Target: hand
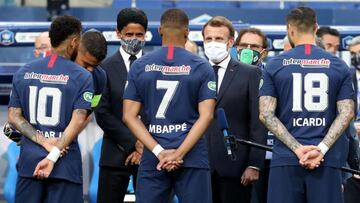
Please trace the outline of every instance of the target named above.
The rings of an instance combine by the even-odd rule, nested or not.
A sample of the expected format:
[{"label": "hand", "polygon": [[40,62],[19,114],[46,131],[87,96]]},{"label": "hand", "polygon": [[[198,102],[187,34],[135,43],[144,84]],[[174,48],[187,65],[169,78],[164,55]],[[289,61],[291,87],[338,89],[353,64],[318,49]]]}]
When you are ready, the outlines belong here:
[{"label": "hand", "polygon": [[324,156],[320,151],[316,150],[312,150],[308,152],[299,160],[299,162],[300,164],[307,169],[313,170],[314,169],[320,166],[321,162],[325,159],[323,159]]},{"label": "hand", "polygon": [[358,136],[360,136],[360,125],[358,124],[354,124],[354,126],[356,130]]},{"label": "hand", "polygon": [[169,172],[177,169],[180,168],[183,162],[183,157],[174,149],[170,149],[166,150],[163,150],[158,156],[159,162],[157,166],[157,170],[165,169],[165,170]]},{"label": "hand", "polygon": [[245,186],[246,186],[253,183],[259,179],[259,171],[255,169],[247,167],[243,174],[242,173],[241,180],[241,184]]},{"label": "hand", "polygon": [[53,169],[54,165],[54,162],[46,158],[43,159],[43,160],[38,163],[33,174],[33,176],[39,179],[41,179],[48,178]]},{"label": "hand", "polygon": [[137,142],[135,144],[135,148],[137,152],[141,155],[142,155],[144,147],[144,146],[138,139]]},{"label": "hand", "polygon": [[360,175],[355,174],[352,176],[356,179],[360,179]]},{"label": "hand", "polygon": [[[43,144],[42,146],[49,152],[51,151],[54,146],[56,146],[56,145],[59,140],[59,138],[48,138]],[[62,149],[61,148],[61,153],[60,157],[61,157],[67,154],[69,149],[69,146],[66,147]]]},{"label": "hand", "polygon": [[304,155],[308,152],[314,150],[318,150],[320,153],[320,148],[316,146],[312,145],[308,145],[306,146],[302,145],[298,147],[294,152],[300,161]]},{"label": "hand", "polygon": [[127,158],[125,162],[125,166],[127,166],[129,163],[129,161],[131,165],[139,165],[141,158],[142,155],[136,151],[135,151],[131,153]]}]

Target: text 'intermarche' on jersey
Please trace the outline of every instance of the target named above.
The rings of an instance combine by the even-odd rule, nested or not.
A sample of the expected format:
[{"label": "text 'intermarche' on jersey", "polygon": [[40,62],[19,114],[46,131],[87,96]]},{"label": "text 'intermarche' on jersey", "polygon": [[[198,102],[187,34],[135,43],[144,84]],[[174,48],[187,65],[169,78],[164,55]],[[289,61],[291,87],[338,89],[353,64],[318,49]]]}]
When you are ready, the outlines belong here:
[{"label": "text 'intermarche' on jersey", "polygon": [[32,72],[30,73],[26,72],[24,76],[24,79],[33,79],[38,80],[42,83],[60,84],[62,84],[66,85],[69,79],[69,77],[70,76],[61,74],[59,75],[54,75],[48,74],[36,73]]},{"label": "text 'intermarche' on jersey", "polygon": [[177,132],[181,131],[184,132],[188,130],[186,122],[182,124],[168,125],[154,125],[150,124],[149,127],[149,132],[152,133],[162,134],[163,133],[170,133]]},{"label": "text 'intermarche' on jersey", "polygon": [[191,70],[191,67],[187,65],[175,66],[167,66],[152,64],[150,65],[146,65],[145,68],[145,72],[152,72],[150,71],[160,72],[164,75],[189,75]]},{"label": "text 'intermarche' on jersey", "polygon": [[283,59],[283,64],[284,66],[293,65],[299,65],[300,67],[307,68],[329,68],[330,64],[331,63],[329,59],[322,58],[320,59],[298,59],[290,58],[288,59]]}]

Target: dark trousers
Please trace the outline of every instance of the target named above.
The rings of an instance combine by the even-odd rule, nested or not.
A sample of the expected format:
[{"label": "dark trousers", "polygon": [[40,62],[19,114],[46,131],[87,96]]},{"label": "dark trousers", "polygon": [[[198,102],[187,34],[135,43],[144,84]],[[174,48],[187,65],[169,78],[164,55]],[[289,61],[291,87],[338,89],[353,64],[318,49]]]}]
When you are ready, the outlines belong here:
[{"label": "dark trousers", "polygon": [[260,172],[259,180],[254,183],[253,185],[252,192],[251,203],[266,203],[267,201],[268,182],[269,177],[270,165],[271,160],[267,159],[266,161],[265,159],[265,164],[263,169]]},{"label": "dark trousers", "polygon": [[99,179],[98,188],[97,203],[120,203],[124,202],[124,198],[126,193],[129,182],[130,175],[133,175],[133,184],[135,190],[136,186],[136,178],[137,170],[136,168],[129,170],[119,168],[100,166]]},{"label": "dark trousers", "polygon": [[251,191],[252,185],[244,186],[241,183],[241,178],[239,177],[234,177],[230,178],[226,177],[221,177],[215,172],[214,172],[211,177],[212,185],[213,203],[249,203],[251,199]]},{"label": "dark trousers", "polygon": [[345,203],[359,203],[360,201],[360,179],[357,179],[353,177],[352,177],[348,179],[347,182],[344,187],[344,199]]}]

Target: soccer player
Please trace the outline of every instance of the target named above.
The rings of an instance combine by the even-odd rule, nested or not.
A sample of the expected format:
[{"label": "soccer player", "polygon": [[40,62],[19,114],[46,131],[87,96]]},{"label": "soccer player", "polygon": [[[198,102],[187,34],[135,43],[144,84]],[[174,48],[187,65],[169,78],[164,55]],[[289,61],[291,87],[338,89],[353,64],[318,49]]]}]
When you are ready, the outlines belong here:
[{"label": "soccer player", "polygon": [[[203,59],[185,50],[184,47],[189,33],[188,26],[189,22],[188,17],[181,9],[169,9],[162,14],[159,31],[162,38],[162,48],[146,55],[135,61],[128,75],[128,85],[124,93],[123,120],[132,132],[145,146],[138,173],[136,196],[136,202],[156,203],[168,201],[170,192],[173,188],[180,202],[211,202],[211,189],[208,157],[205,140],[203,135],[213,117],[216,93],[215,75],[209,63]],[[146,113],[146,127],[137,116],[142,107]]]},{"label": "soccer player", "polygon": [[[100,32],[96,31],[87,31],[82,35],[77,55],[75,62],[85,68],[91,72],[94,83],[94,95],[92,101],[92,105],[91,103],[92,108],[96,108],[102,95],[102,92],[105,86],[106,82],[106,74],[104,70],[99,66],[98,66],[101,61],[106,57],[107,51],[107,43],[105,38]],[[4,128],[4,134],[10,139],[19,144],[21,140],[21,134],[12,127],[9,123],[5,123]]]},{"label": "soccer player", "polygon": [[345,136],[340,136],[347,127],[354,116],[354,91],[352,85],[351,75],[344,61],[320,48],[315,45],[315,33],[317,28],[316,15],[312,9],[307,7],[299,7],[290,11],[287,17],[287,35],[294,48],[272,59],[267,65],[263,73],[263,84],[260,90],[260,97],[259,104],[261,121],[273,132],[277,139],[275,140],[270,172],[268,198],[268,202],[319,202],[338,203],[343,201],[341,186],[342,180],[340,168],[343,163],[342,153],[343,147],[347,144]]},{"label": "soccer player", "polygon": [[[12,92],[9,104],[8,120],[16,129],[24,135],[21,142],[21,147],[18,165],[18,175],[16,189],[16,202],[83,202],[82,179],[82,167],[80,151],[76,138],[84,127],[91,107],[91,101],[93,93],[93,83],[91,74],[82,67],[74,63],[69,59],[75,59],[82,29],[81,22],[76,18],[69,16],[63,16],[55,19],[52,23],[49,30],[53,55],[37,60],[27,64],[14,75]],[[69,145],[69,152],[60,159],[60,151]]]}]

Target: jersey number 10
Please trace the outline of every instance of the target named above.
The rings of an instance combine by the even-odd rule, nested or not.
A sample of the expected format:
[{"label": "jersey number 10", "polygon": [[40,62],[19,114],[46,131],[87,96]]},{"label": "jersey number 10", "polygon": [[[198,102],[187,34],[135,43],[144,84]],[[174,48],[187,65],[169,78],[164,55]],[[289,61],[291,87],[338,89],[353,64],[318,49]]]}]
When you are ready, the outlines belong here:
[{"label": "jersey number 10", "polygon": [[[29,109],[30,123],[35,124],[39,123],[40,125],[49,126],[55,126],[59,124],[60,116],[61,99],[62,93],[58,88],[46,87],[40,88],[39,92],[37,86],[29,86],[30,90],[29,97]],[[51,96],[52,100],[50,117],[46,111],[47,109],[47,104]]]},{"label": "jersey number 10", "polygon": [[[303,78],[301,73],[292,73],[293,79],[293,105],[292,112],[299,112],[303,111],[302,106],[302,101],[306,110],[310,112],[321,112],[326,110],[328,106],[328,95],[329,81],[328,76],[324,73],[308,73]],[[318,98],[316,102],[313,99]],[[304,93],[302,92],[304,87]]]}]

